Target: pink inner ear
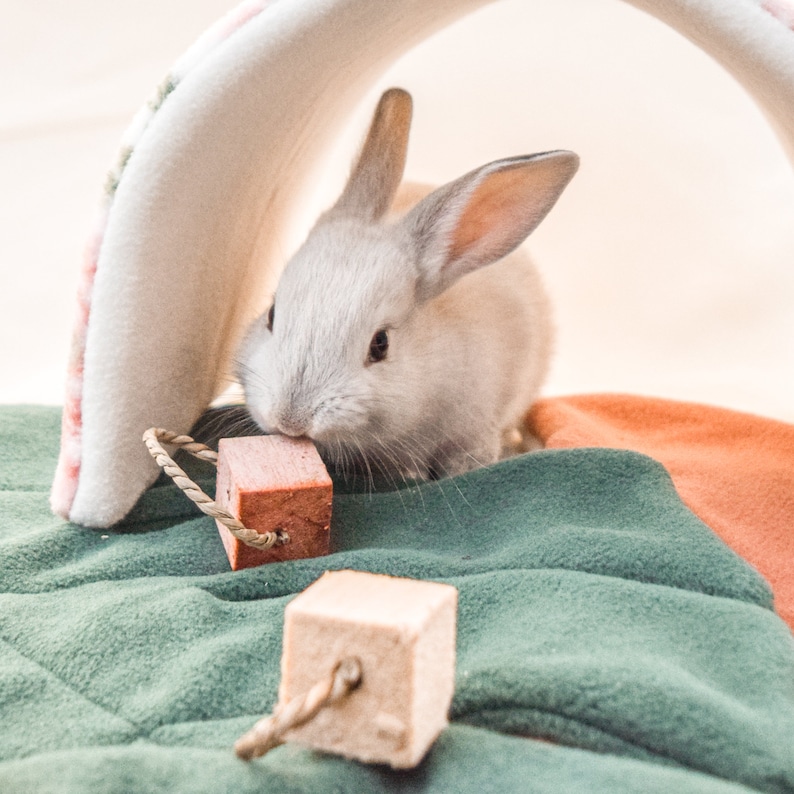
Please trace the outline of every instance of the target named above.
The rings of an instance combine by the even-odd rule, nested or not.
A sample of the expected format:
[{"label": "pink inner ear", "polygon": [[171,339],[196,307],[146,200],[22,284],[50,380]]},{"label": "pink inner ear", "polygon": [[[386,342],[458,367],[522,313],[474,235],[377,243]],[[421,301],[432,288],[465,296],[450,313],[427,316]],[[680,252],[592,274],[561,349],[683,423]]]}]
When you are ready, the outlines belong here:
[{"label": "pink inner ear", "polygon": [[[454,230],[448,252],[449,262],[474,254],[480,265],[490,263],[504,256],[521,243],[540,219],[537,204],[546,204],[538,199],[546,195],[549,187],[535,166],[532,180],[527,178],[527,169],[523,167],[508,168],[488,175],[475,189],[469,198]],[[554,179],[553,171],[549,168],[548,183]]]},{"label": "pink inner ear", "polygon": [[576,168],[575,160],[548,157],[529,159],[486,175],[470,195],[452,232],[450,245],[447,250],[447,264],[467,258],[466,270],[489,264],[505,256],[522,243],[551,209]]},{"label": "pink inner ear", "polygon": [[471,195],[454,230],[448,252],[448,260],[454,261],[468,254],[474,247],[483,242],[486,237],[492,234],[499,238],[504,235],[498,231],[504,224],[505,216],[515,212],[515,207],[510,205],[514,202],[515,183],[522,178],[511,169],[503,172],[490,175],[477,186]]}]

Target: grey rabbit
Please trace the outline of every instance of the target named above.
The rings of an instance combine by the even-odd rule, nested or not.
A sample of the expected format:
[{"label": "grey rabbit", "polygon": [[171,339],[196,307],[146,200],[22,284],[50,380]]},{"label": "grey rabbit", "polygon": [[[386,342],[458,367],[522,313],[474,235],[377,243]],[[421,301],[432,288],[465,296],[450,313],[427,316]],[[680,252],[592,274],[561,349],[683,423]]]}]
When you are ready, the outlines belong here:
[{"label": "grey rabbit", "polygon": [[382,94],[367,136],[341,197],[320,219],[282,273],[272,305],[249,328],[239,354],[239,374],[251,416],[264,431],[312,438],[325,458],[342,465],[355,465],[396,478],[431,479],[459,474],[499,459],[505,436],[519,426],[523,415],[537,396],[548,368],[552,337],[549,305],[538,272],[519,246],[548,213],[578,168],[578,156],[566,150],[495,160],[435,190],[409,185],[401,188],[413,104],[408,92],[394,88]]}]

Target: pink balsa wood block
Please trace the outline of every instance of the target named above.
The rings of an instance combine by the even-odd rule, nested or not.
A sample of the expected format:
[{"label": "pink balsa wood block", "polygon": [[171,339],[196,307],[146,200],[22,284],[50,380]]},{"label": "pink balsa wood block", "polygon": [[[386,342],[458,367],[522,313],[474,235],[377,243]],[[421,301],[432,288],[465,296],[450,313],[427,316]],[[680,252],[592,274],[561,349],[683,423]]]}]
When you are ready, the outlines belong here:
[{"label": "pink balsa wood block", "polygon": [[386,763],[395,768],[409,768],[417,765],[446,724],[454,689],[457,589],[448,585],[353,571],[328,572],[286,606],[279,702],[285,702],[309,690],[321,678],[331,674],[336,663],[345,657],[355,657],[361,662],[361,684],[341,700],[321,710],[311,721],[286,733],[286,740],[366,762]]},{"label": "pink balsa wood block", "polygon": [[266,549],[258,549],[247,545],[233,536],[225,526],[216,521],[232,569],[237,570],[270,562],[327,555],[330,549],[330,525],[332,501],[332,482],[316,449],[310,440],[276,435],[220,439],[215,502],[240,520],[245,527],[262,533],[282,529],[289,534],[291,542]]}]

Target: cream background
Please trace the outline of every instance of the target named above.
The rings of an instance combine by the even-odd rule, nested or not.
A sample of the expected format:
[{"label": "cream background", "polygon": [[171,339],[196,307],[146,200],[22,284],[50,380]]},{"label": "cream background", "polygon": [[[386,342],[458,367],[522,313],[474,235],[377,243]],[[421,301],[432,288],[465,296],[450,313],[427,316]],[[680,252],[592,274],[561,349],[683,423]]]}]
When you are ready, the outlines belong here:
[{"label": "cream background", "polygon": [[[582,168],[558,206],[530,240],[555,302],[559,335],[557,360],[545,393],[624,391],[702,401],[794,420],[794,174],[770,128],[745,92],[710,58],[660,22],[617,0],[499,0],[434,37],[400,61],[364,101],[347,137],[329,157],[328,167],[293,234],[298,241],[313,213],[327,203],[345,172],[353,148],[381,87],[401,84],[415,95],[415,122],[408,166],[409,177],[442,182],[492,158],[555,148],[572,148],[582,156]],[[29,4],[0,0],[0,337],[0,402],[61,403],[82,250],[108,168],[114,161],[122,132],[174,61],[232,3],[219,0],[143,0],[133,6],[82,0]]]}]

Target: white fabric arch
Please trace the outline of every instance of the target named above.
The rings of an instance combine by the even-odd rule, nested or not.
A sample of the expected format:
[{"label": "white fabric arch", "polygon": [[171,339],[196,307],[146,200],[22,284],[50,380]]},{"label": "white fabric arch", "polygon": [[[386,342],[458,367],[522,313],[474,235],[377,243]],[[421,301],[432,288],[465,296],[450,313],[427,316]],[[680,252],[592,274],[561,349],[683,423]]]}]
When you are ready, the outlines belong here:
[{"label": "white fabric arch", "polygon": [[[230,371],[230,357],[268,275],[261,263],[276,263],[276,231],[289,221],[301,189],[319,155],[329,146],[362,94],[401,53],[448,23],[484,4],[487,0],[397,0],[381,5],[362,0],[257,0],[244,3],[209,31],[175,66],[153,104],[142,111],[130,128],[92,252],[87,259],[64,420],[61,455],[52,496],[53,510],[77,523],[105,528],[122,519],[158,473],[141,442],[143,430],[154,424],[185,432],[205,409]],[[633,4],[671,25],[717,59],[748,90],[766,112],[790,156],[794,158],[794,33],[786,23],[787,0],[630,0]]]}]

